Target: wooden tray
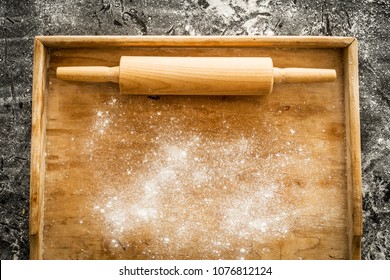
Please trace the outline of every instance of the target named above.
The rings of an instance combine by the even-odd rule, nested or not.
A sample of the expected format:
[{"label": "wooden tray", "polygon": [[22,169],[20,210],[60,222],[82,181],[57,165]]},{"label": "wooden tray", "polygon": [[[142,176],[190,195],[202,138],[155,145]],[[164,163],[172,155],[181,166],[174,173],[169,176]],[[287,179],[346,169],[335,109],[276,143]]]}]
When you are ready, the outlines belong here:
[{"label": "wooden tray", "polygon": [[[30,234],[32,259],[359,259],[362,227],[361,180],[357,45],[355,38],[331,37],[35,37],[33,97]],[[268,56],[273,58],[275,67],[335,68],[338,76],[337,82],[318,84],[276,85],[271,95],[260,97],[125,96],[119,94],[117,85],[69,82],[57,80],[53,74],[56,66],[93,65],[115,66],[123,55],[194,56]]]}]

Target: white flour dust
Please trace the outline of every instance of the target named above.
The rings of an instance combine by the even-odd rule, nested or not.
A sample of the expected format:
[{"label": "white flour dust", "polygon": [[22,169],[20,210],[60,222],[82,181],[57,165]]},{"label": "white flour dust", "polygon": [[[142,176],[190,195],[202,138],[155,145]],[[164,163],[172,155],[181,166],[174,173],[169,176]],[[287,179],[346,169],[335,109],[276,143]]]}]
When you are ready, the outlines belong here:
[{"label": "white flour dust", "polygon": [[[96,194],[92,214],[104,223],[109,239],[114,239],[113,246],[126,248],[132,246],[147,258],[158,258],[158,256],[183,257],[190,257],[191,250],[201,250],[202,254],[210,258],[221,258],[227,253],[238,258],[245,258],[254,243],[263,244],[280,240],[286,237],[293,226],[296,214],[293,203],[295,192],[291,191],[291,200],[285,200],[283,177],[283,171],[292,163],[284,152],[270,153],[264,150],[258,134],[244,135],[231,133],[227,138],[225,134],[218,138],[210,138],[199,132],[190,131],[186,132],[180,121],[175,120],[171,125],[161,126],[149,141],[154,148],[143,154],[137,162],[133,162],[120,174],[108,174],[116,170],[105,164],[100,164],[96,154],[105,137],[110,138],[109,143],[125,145],[120,138],[112,137],[112,131],[106,134],[107,129],[113,129],[115,124],[108,111],[97,111],[94,122],[90,129],[93,137],[86,145],[87,152],[92,155],[90,159],[101,179],[100,183],[106,186]],[[124,158],[120,165],[128,163]],[[138,240],[139,244],[134,246],[134,240]],[[159,110],[155,116],[163,115]],[[137,139],[137,133],[131,133]],[[112,100],[110,105],[116,106]],[[230,126],[223,120],[225,126]],[[289,132],[294,135],[295,130]]]},{"label": "white flour dust", "polygon": [[97,111],[96,116],[97,116],[91,130],[96,133],[100,134],[104,134],[107,128],[111,123],[110,115],[109,111],[104,111],[106,112],[101,111]]}]

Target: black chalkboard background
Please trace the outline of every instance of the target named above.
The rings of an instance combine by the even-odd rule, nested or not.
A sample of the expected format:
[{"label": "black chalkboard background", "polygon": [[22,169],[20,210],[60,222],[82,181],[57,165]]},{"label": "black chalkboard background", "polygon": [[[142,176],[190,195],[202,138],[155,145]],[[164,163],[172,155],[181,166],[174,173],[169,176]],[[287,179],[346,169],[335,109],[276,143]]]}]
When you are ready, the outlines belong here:
[{"label": "black chalkboard background", "polygon": [[386,0],[341,1],[305,0],[277,1],[183,0],[179,1],[85,0],[76,1],[56,0],[1,0],[0,5],[0,259],[29,259],[28,223],[31,121],[31,113],[33,38],[37,35],[230,35],[240,36],[299,35],[353,36],[359,40],[359,64],[362,150],[364,227],[362,259],[390,259],[390,87],[389,27],[390,17],[390,2]]}]

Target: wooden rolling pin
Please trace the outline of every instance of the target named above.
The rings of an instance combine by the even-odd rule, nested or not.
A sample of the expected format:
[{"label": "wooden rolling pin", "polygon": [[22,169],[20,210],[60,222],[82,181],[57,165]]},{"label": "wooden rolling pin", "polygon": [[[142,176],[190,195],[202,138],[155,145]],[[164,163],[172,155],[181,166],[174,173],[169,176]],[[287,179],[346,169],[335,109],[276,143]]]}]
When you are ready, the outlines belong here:
[{"label": "wooden rolling pin", "polygon": [[332,69],[292,68],[274,68],[272,59],[268,57],[164,57],[142,56],[123,56],[120,61],[120,66],[112,67],[93,66],[83,67],[58,67],[56,71],[57,78],[70,81],[101,82],[112,82],[119,83],[121,94],[156,95],[263,95],[271,93],[274,83],[307,83],[328,82],[336,80],[336,71]]}]

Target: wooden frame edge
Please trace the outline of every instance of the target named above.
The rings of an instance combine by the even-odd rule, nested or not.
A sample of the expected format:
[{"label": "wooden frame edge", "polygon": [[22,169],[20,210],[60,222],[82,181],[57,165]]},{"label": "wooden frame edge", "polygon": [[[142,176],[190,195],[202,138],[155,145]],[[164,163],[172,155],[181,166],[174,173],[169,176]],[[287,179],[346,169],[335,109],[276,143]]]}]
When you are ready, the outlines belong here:
[{"label": "wooden frame edge", "polygon": [[47,60],[47,49],[39,39],[35,38],[34,43],[34,56],[33,79],[32,106],[32,121],[31,144],[30,186],[30,218],[29,225],[30,247],[30,259],[41,259],[43,246],[43,204],[45,169],[45,145],[46,123],[46,108],[45,104],[46,100]]},{"label": "wooden frame edge", "polygon": [[301,47],[324,48],[344,48],[350,45],[354,39],[350,37],[307,36],[38,36],[37,38],[41,43],[47,47],[64,48],[84,47],[88,48],[111,47],[219,47],[257,47],[261,46],[268,47]]},{"label": "wooden frame edge", "polygon": [[344,51],[345,101],[346,123],[347,159],[348,210],[349,221],[348,224],[348,231],[349,253],[350,259],[361,259],[362,218],[362,182],[361,159],[360,123],[359,104],[359,92],[358,69],[358,43],[355,38],[348,47]]}]

